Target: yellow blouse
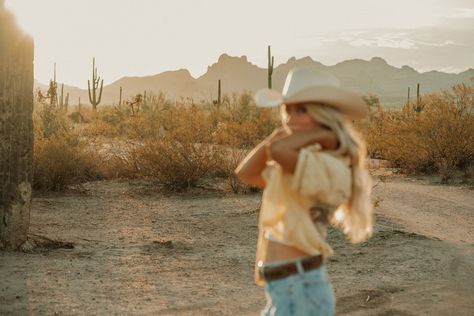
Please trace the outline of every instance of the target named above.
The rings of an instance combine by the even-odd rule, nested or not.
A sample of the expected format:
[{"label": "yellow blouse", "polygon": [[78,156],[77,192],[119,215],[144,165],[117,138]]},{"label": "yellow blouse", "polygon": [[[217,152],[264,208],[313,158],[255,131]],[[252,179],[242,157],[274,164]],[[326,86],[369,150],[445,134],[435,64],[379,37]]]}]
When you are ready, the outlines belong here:
[{"label": "yellow blouse", "polygon": [[261,174],[266,183],[262,198],[262,202],[259,217],[259,229],[255,265],[255,280],[258,285],[263,285],[265,281],[260,278],[258,270],[265,260],[268,240],[264,236],[268,230],[276,239],[293,246],[311,255],[321,254],[326,257],[332,255],[332,250],[325,240],[327,226],[319,223],[315,225],[311,218],[309,209],[319,204],[332,206],[334,210],[349,199],[351,191],[351,179],[350,158],[342,155],[336,151],[322,151],[321,145],[316,143],[300,150],[294,174],[284,172],[280,165],[274,160],[269,161]]}]

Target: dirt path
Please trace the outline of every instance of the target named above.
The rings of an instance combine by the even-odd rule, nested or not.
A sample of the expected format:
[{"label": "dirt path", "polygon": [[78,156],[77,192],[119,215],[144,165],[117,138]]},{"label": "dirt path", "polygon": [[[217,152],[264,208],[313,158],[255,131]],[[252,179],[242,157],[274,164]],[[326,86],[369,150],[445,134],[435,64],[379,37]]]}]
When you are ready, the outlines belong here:
[{"label": "dirt path", "polygon": [[[75,244],[73,249],[36,248],[33,253],[0,252],[0,315],[257,315],[265,303],[264,291],[253,283],[253,262],[257,231],[257,220],[260,194],[241,196],[208,191],[198,191],[182,195],[167,195],[156,193],[145,183],[105,181],[86,184],[84,192],[37,196],[34,200],[31,218],[33,234]],[[358,245],[348,244],[339,232],[330,230],[330,242],[337,253],[327,265],[336,291],[338,315],[448,315],[456,308],[456,315],[470,315],[474,307],[474,289],[473,192],[458,187],[440,186],[394,179],[374,189],[374,196],[383,199],[377,211],[376,234],[368,242]]]},{"label": "dirt path", "polygon": [[374,194],[382,199],[381,208],[377,211],[397,223],[401,224],[408,230],[416,233],[449,241],[474,244],[474,190],[463,187],[440,185],[433,184],[426,180],[418,180],[410,178],[408,179],[392,180],[375,188]]}]

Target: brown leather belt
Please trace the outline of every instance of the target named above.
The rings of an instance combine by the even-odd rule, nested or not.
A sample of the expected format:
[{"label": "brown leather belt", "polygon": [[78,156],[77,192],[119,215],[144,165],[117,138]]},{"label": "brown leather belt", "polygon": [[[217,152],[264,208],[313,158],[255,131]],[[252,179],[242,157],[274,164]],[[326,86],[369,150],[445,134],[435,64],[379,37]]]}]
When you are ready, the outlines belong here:
[{"label": "brown leather belt", "polygon": [[[261,269],[261,276],[266,280],[274,280],[284,278],[294,274],[298,273],[297,265],[296,261],[276,266],[267,266],[263,265]],[[320,254],[315,256],[304,257],[301,261],[302,266],[304,271],[312,270],[320,267],[323,263],[323,258]]]}]

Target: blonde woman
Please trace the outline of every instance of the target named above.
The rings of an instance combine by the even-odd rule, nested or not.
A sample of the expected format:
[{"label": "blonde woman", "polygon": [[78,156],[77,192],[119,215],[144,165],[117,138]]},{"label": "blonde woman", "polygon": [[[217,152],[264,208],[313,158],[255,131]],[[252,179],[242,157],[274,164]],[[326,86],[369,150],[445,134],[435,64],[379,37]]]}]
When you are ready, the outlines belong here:
[{"label": "blonde woman", "polygon": [[257,106],[265,107],[280,106],[281,110],[282,125],[252,150],[236,169],[236,174],[242,182],[264,188],[259,219],[259,229],[255,265],[255,282],[265,289],[267,304],[261,315],[335,315],[335,301],[333,289],[327,274],[324,262],[333,252],[326,240],[327,225],[332,224],[342,229],[352,242],[362,242],[372,235],[372,205],[370,201],[371,179],[365,167],[366,148],[363,141],[353,127],[350,120],[363,118],[367,113],[367,107],[364,101],[355,93],[340,87],[337,78],[328,74],[315,72],[310,69],[296,68],[289,72],[282,92],[266,89],[257,92],[255,97]]}]

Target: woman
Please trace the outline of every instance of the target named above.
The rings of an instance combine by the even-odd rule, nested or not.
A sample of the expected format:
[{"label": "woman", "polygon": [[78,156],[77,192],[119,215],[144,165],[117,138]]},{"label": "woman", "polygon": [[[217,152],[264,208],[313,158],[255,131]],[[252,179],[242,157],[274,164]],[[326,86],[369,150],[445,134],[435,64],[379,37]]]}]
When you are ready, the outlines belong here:
[{"label": "woman", "polygon": [[333,315],[335,311],[335,301],[332,287],[323,261],[332,254],[332,248],[325,242],[328,223],[339,226],[352,242],[361,242],[372,235],[372,206],[370,201],[371,179],[365,167],[366,150],[364,143],[352,126],[351,119],[362,119],[367,113],[367,105],[357,94],[340,87],[337,79],[329,74],[319,73],[303,68],[297,68],[289,71],[282,94],[267,88],[256,93],[256,105],[262,107],[281,106],[282,125],[252,150],[236,169],[236,174],[242,182],[264,188],[259,220],[259,231],[255,264],[255,282],[264,287],[268,303],[261,315]]}]

